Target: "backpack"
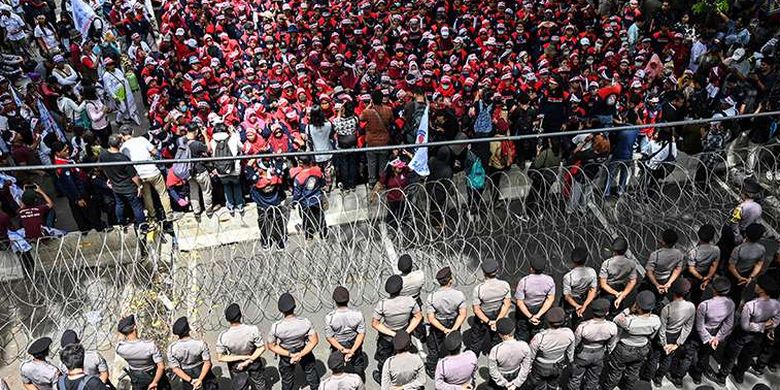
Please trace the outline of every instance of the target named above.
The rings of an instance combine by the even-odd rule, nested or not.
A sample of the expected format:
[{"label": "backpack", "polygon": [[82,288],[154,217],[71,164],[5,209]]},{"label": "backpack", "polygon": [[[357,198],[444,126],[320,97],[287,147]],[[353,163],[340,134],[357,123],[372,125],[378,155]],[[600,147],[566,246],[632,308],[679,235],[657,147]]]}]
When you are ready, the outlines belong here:
[{"label": "backpack", "polygon": [[[173,172],[179,179],[187,181],[191,177],[192,169],[192,162],[177,162],[172,165]],[[183,140],[177,147],[175,155],[175,160],[186,159],[191,159],[191,151],[189,147],[189,141]]]},{"label": "backpack", "polygon": [[403,132],[405,136],[405,140],[407,144],[416,144],[417,133],[423,116],[425,112],[426,105],[415,102],[414,112],[410,120],[405,123]]},{"label": "backpack", "polygon": [[485,188],[486,176],[486,172],[483,167],[480,159],[473,155],[473,162],[468,172],[467,177],[467,181],[470,188],[477,190],[481,190]]},{"label": "backpack", "polygon": [[[86,375],[81,378],[80,378],[77,390],[83,390],[87,387],[86,386],[90,379],[98,377],[90,375]],[[61,390],[65,390],[66,388],[66,381],[67,375],[62,375],[59,380],[58,383],[57,388]]]},{"label": "backpack", "polygon": [[479,106],[480,110],[475,120],[474,125],[474,132],[478,134],[489,134],[493,130],[491,114],[493,107],[492,103],[485,107],[481,101],[479,101]]},{"label": "backpack", "polygon": [[[235,166],[234,160],[219,160],[214,162],[214,167],[218,174],[225,175],[229,175],[233,173]],[[227,138],[216,142],[214,153],[214,157],[234,157],[229,147],[228,142],[229,138]]]}]

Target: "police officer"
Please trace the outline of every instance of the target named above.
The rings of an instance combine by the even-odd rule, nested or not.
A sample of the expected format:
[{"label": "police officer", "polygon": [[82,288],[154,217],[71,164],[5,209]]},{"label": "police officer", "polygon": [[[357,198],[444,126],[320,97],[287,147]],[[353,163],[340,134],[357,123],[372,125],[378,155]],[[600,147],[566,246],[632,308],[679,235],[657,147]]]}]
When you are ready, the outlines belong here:
[{"label": "police officer", "polygon": [[36,340],[28,347],[27,351],[33,358],[23,362],[20,366],[20,372],[23,385],[28,389],[47,390],[54,389],[62,373],[56,366],[47,361],[47,357],[49,353],[49,348],[53,340],[47,336]]},{"label": "police officer", "polygon": [[571,329],[563,327],[565,320],[565,311],[559,307],[554,307],[547,312],[546,319],[549,327],[536,334],[532,339],[529,345],[531,352],[532,366],[527,385],[530,389],[543,388],[557,389],[559,376],[568,362],[573,361],[575,345],[575,337]]},{"label": "police officer", "polygon": [[60,360],[66,368],[65,375],[60,376],[58,383],[58,390],[78,389],[83,390],[104,390],[108,387],[101,381],[99,377],[86,374],[84,368],[85,351],[83,345],[76,343],[72,343],[64,346],[60,351]]},{"label": "police officer", "polygon": [[758,242],[763,236],[765,229],[762,224],[754,223],[747,226],[745,230],[745,241],[734,248],[728,260],[728,275],[732,284],[731,295],[732,300],[738,305],[742,302],[744,288],[753,282],[761,271],[764,263],[764,257],[766,253],[766,248]]},{"label": "police officer", "polygon": [[[107,363],[103,356],[97,351],[85,351],[83,365],[82,369],[86,375],[95,376],[99,378],[104,383],[106,388],[113,389],[114,387],[110,382],[109,373]],[[80,344],[80,341],[76,332],[70,329],[66,329],[61,336],[61,346],[63,349],[66,345],[75,344]],[[60,367],[61,371],[67,372],[67,367]]]},{"label": "police officer", "polygon": [[410,347],[411,339],[408,333],[404,330],[400,330],[395,333],[392,339],[391,345],[395,352],[393,356],[387,358],[383,365],[380,384],[382,390],[399,389],[419,390],[424,389],[426,381],[424,364],[419,355],[410,352]]},{"label": "police officer", "polygon": [[698,305],[695,324],[695,330],[688,338],[686,349],[687,356],[680,368],[683,372],[688,371],[695,384],[700,384],[703,373],[711,371],[710,358],[721,344],[725,346],[725,340],[732,332],[734,321],[735,303],[727,296],[732,285],[727,278],[718,275],[711,284],[714,295],[711,299],[703,301]]},{"label": "police officer", "polygon": [[285,316],[271,326],[267,339],[266,348],[280,357],[279,368],[283,390],[293,390],[295,379],[295,366],[299,364],[305,373],[306,381],[311,389],[319,388],[319,378],[315,365],[316,360],[312,352],[318,343],[318,335],[308,319],[298,317],[293,313],[296,306],[295,300],[291,294],[283,293],[278,300],[278,310]]},{"label": "police officer", "polygon": [[618,342],[618,330],[615,323],[606,319],[609,312],[609,301],[601,298],[594,301],[591,306],[593,318],[579,324],[575,331],[575,357],[573,362],[568,386],[568,390],[597,389],[600,376],[604,366],[604,362],[608,350]]},{"label": "police officer", "polygon": [[454,281],[450,267],[444,267],[437,272],[436,278],[440,288],[427,296],[425,304],[425,310],[430,329],[427,341],[428,352],[426,363],[426,371],[430,377],[434,377],[437,361],[447,355],[443,345],[446,335],[454,331],[459,331],[467,316],[465,296],[462,292],[453,288]]},{"label": "police officer", "polygon": [[322,380],[319,387],[319,390],[361,390],[365,388],[363,380],[356,373],[347,373],[345,355],[340,351],[334,348],[330,354],[327,363],[328,367],[331,371],[331,376]]},{"label": "police officer", "polygon": [[216,347],[218,361],[222,362],[227,364],[231,379],[231,389],[236,390],[263,390],[270,389],[270,385],[264,374],[264,366],[260,355],[266,350],[262,335],[256,325],[242,324],[242,314],[238,304],[232,303],[224,310],[224,316],[229,325],[228,329],[220,333],[217,339]]},{"label": "police officer", "polygon": [[552,306],[555,300],[555,281],[548,275],[544,274],[546,266],[546,259],[537,257],[531,260],[531,273],[520,280],[517,287],[515,294],[517,309],[515,312],[516,318],[516,332],[515,337],[520,340],[527,341],[531,339],[542,327],[542,319],[547,312]]},{"label": "police officer", "polygon": [[730,255],[735,247],[743,242],[746,228],[750,225],[760,220],[762,215],[762,206],[754,200],[759,197],[762,190],[758,182],[751,178],[746,178],[743,182],[740,203],[734,208],[728,221],[723,225],[720,238],[717,244],[720,249],[721,259],[720,264],[724,271]]},{"label": "police officer", "polygon": [[138,337],[134,314],[123,318],[119,321],[117,330],[126,338],[119,342],[116,348],[116,354],[123,358],[127,362],[128,366],[125,370],[130,378],[133,390],[144,390],[155,387],[159,390],[166,390],[171,388],[166,375],[164,375],[165,368],[162,356],[154,342],[150,340],[143,340]]},{"label": "police officer", "polygon": [[698,240],[697,245],[688,252],[686,256],[687,264],[687,274],[692,286],[691,285],[690,301],[697,305],[701,302],[702,293],[715,277],[720,261],[720,248],[712,243],[716,232],[715,227],[709,224],[703,224],[697,232]]},{"label": "police officer", "polygon": [[185,390],[200,389],[207,390],[218,390],[218,385],[216,377],[211,370],[212,364],[209,351],[208,346],[204,341],[194,339],[190,335],[190,328],[187,317],[181,317],[176,320],[172,326],[172,333],[180,339],[168,345],[167,356],[169,366],[175,375],[182,379],[182,388]]},{"label": "police officer", "polygon": [[463,388],[473,388],[475,384],[477,365],[477,357],[474,352],[467,350],[462,353],[462,336],[460,331],[453,331],[447,335],[444,342],[444,346],[449,355],[438,361],[435,371],[435,389],[445,389],[454,387]]},{"label": "police officer", "polygon": [[[684,345],[694,326],[696,310],[695,305],[685,299],[690,289],[690,282],[684,278],[679,278],[672,285],[669,292],[673,295],[671,302],[662,308],[659,316],[661,325],[656,342],[652,346],[652,351],[641,372],[640,378],[647,381],[652,380],[657,387],[662,386],[662,380],[669,370],[673,359],[685,355],[680,347]],[[669,378],[674,385],[682,384],[682,378],[686,372],[679,370],[679,363],[671,372]]]},{"label": "police officer", "polygon": [[344,372],[357,374],[361,380],[365,382],[365,372],[367,365],[367,360],[362,348],[366,333],[364,316],[360,311],[349,308],[348,304],[350,299],[349,291],[344,286],[337,286],[334,291],[332,297],[336,304],[336,309],[326,315],[324,332],[326,339],[331,347],[331,351],[340,351],[345,361]]},{"label": "police officer", "polygon": [[507,316],[511,305],[511,288],[508,282],[496,278],[498,270],[498,263],[492,259],[485,259],[481,266],[485,280],[473,288],[472,297],[472,306],[474,313],[474,322],[471,328],[471,341],[468,348],[476,354],[486,353],[497,343],[496,324],[498,320]]},{"label": "police officer", "polygon": [[614,310],[621,311],[628,305],[632,304],[631,300],[633,290],[637,282],[637,269],[636,262],[632,259],[627,258],[625,255],[628,249],[628,242],[623,238],[616,238],[612,244],[613,256],[603,262],[599,272],[599,284],[601,293],[601,297],[607,299],[612,304],[610,309],[614,314]]},{"label": "police officer", "polygon": [[586,249],[581,247],[575,247],[571,253],[572,269],[563,276],[562,281],[563,307],[572,329],[576,328],[586,311],[597,295],[598,279],[596,272],[594,269],[585,265],[588,258],[588,253]]},{"label": "police officer", "polygon": [[642,286],[641,290],[652,290],[656,296],[656,302],[659,303],[666,295],[673,284],[681,274],[684,255],[679,249],[674,248],[679,238],[677,232],[672,229],[665,229],[661,235],[660,248],[651,253],[645,266],[646,270],[645,281]]},{"label": "police officer", "polygon": [[514,339],[515,325],[514,321],[510,318],[502,318],[497,323],[497,331],[502,341],[497,345],[492,348],[488,355],[488,365],[490,377],[488,385],[490,389],[519,389],[524,383],[531,369],[532,361],[530,347],[525,341]]},{"label": "police officer", "polygon": [[413,297],[400,295],[403,281],[399,275],[392,275],[386,280],[385,291],[389,294],[389,298],[383,299],[375,306],[372,321],[372,327],[378,331],[377,344],[375,358],[377,362],[377,370],[373,372],[373,377],[377,383],[381,383],[384,362],[393,354],[393,338],[397,332],[402,330],[412,334],[422,320],[421,309]]},{"label": "police officer", "polygon": [[744,373],[751,366],[758,350],[757,346],[763,342],[768,332],[772,332],[780,323],[780,302],[776,299],[780,291],[780,286],[776,280],[768,275],[762,275],[758,280],[754,289],[756,298],[748,302],[743,306],[740,317],[739,325],[730,339],[718,373],[714,374],[705,372],[706,377],[725,387],[725,377],[731,374],[735,383],[742,384],[744,379]]},{"label": "police officer", "polygon": [[[425,276],[423,271],[418,269],[413,271],[413,263],[410,255],[404,254],[398,259],[397,266],[401,274],[402,282],[402,289],[400,295],[405,296],[410,296],[415,299],[419,307],[423,307],[420,294],[425,282]],[[412,335],[421,342],[426,342],[426,333],[425,326],[421,325],[416,328]],[[418,349],[422,349],[422,344],[417,344]]]},{"label": "police officer", "polygon": [[642,291],[636,296],[636,301],[630,309],[625,309],[613,319],[620,331],[620,337],[614,348],[610,352],[601,382],[601,389],[613,389],[620,384],[620,389],[635,389],[639,379],[639,371],[651,350],[650,343],[656,336],[661,326],[659,317],[651,312],[655,307],[655,295],[650,291]]}]

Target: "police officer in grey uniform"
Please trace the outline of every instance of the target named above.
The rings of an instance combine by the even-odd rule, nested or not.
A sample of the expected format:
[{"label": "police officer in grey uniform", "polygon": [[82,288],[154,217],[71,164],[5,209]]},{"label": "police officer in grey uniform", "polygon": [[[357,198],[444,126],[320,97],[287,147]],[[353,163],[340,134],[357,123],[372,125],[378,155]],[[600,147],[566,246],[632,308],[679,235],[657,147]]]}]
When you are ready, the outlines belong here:
[{"label": "police officer in grey uniform", "polygon": [[133,390],[146,390],[151,387],[155,387],[159,390],[167,390],[171,388],[167,377],[165,374],[165,367],[162,355],[153,341],[140,339],[137,334],[136,323],[134,315],[130,315],[121,319],[118,324],[118,332],[124,335],[125,339],[119,342],[116,348],[116,354],[123,358],[127,362],[128,366],[125,370],[131,380]]},{"label": "police officer in grey uniform", "polygon": [[703,373],[712,371],[710,364],[710,358],[721,344],[725,346],[725,340],[732,332],[734,323],[735,303],[727,296],[732,284],[727,278],[718,275],[711,284],[714,295],[711,299],[705,300],[698,305],[695,323],[695,329],[690,335],[686,344],[686,358],[681,364],[680,370],[689,373],[695,384],[700,384]]},{"label": "police officer in grey uniform", "polygon": [[47,336],[36,340],[29,346],[27,351],[33,358],[23,362],[20,366],[20,372],[23,385],[25,389],[34,390],[49,390],[54,389],[59,378],[62,374],[60,369],[46,360],[49,353],[49,348],[53,340]]},{"label": "police officer in grey uniform", "polygon": [[646,361],[639,378],[647,381],[652,380],[657,387],[662,386],[662,380],[669,371],[669,378],[672,383],[682,385],[682,378],[686,373],[680,370],[680,365],[676,364],[670,373],[671,361],[679,356],[684,357],[682,346],[684,345],[694,326],[696,309],[694,304],[685,299],[690,289],[690,282],[685,278],[680,278],[671,285],[670,292],[673,300],[661,309],[659,316],[661,324],[657,340],[655,340],[650,356]]},{"label": "police officer in grey uniform", "polygon": [[224,311],[225,318],[230,325],[228,329],[224,331],[218,336],[216,346],[218,361],[227,363],[231,379],[231,389],[236,390],[263,390],[270,389],[270,385],[264,374],[264,367],[261,355],[266,350],[262,335],[256,325],[242,324],[242,314],[240,308],[236,303],[232,303]]},{"label": "police officer in grey uniform", "polygon": [[763,225],[756,223],[747,226],[745,230],[745,241],[734,248],[728,260],[727,274],[732,284],[732,287],[730,295],[733,301],[739,306],[743,299],[743,290],[754,281],[761,271],[763,267],[766,250],[764,246],[758,242],[763,236],[765,229]]},{"label": "police officer in grey uniform", "polygon": [[760,196],[762,189],[758,182],[751,178],[746,178],[743,182],[741,198],[741,202],[734,208],[728,221],[723,225],[720,238],[717,244],[720,249],[722,271],[726,271],[725,267],[734,248],[743,242],[746,229],[749,225],[760,221],[762,214],[762,206],[754,200]]},{"label": "police officer in grey uniform", "polygon": [[620,338],[615,347],[610,352],[601,382],[601,389],[613,389],[619,385],[621,389],[634,389],[639,379],[639,372],[651,349],[650,344],[657,334],[661,326],[659,317],[651,312],[656,306],[655,295],[650,291],[643,291],[637,294],[636,301],[630,309],[625,309],[613,319],[620,331]]},{"label": "police officer in grey uniform", "polygon": [[481,266],[485,280],[473,288],[472,297],[472,306],[474,313],[473,323],[471,327],[471,338],[468,349],[474,352],[478,357],[480,353],[488,353],[491,348],[498,343],[498,337],[496,331],[496,324],[498,320],[507,316],[511,306],[511,288],[508,282],[496,278],[498,270],[498,263],[492,259],[485,259]]},{"label": "police officer in grey uniform", "polygon": [[348,307],[350,297],[349,292],[344,286],[337,286],[334,291],[332,297],[336,304],[336,309],[326,315],[324,332],[326,339],[331,347],[331,351],[340,351],[345,360],[345,372],[357,374],[365,383],[365,371],[368,365],[367,357],[362,348],[366,333],[364,315],[359,311]]},{"label": "police officer in grey uniform", "polygon": [[688,251],[686,255],[687,269],[685,273],[691,282],[690,301],[697,305],[701,302],[703,292],[706,288],[713,280],[718,270],[720,259],[720,248],[712,243],[716,232],[715,227],[709,224],[703,224],[697,232],[698,242],[695,247]]},{"label": "police officer in grey uniform", "polygon": [[419,355],[410,352],[411,338],[405,330],[400,330],[393,336],[391,344],[395,352],[393,356],[387,358],[383,365],[380,383],[381,385],[381,390],[401,389],[416,390],[421,390],[425,388],[426,381],[424,364]]},{"label": "police officer in grey uniform", "polygon": [[[83,370],[86,375],[95,376],[99,378],[105,385],[107,389],[113,389],[114,387],[110,381],[107,363],[103,356],[97,351],[85,351],[83,366]],[[60,342],[63,349],[66,345],[75,344],[80,344],[80,341],[76,332],[70,329],[66,329],[62,334]],[[62,372],[67,372],[67,368],[63,366],[60,368]]]},{"label": "police officer in grey uniform", "polygon": [[588,258],[588,253],[586,249],[581,247],[575,247],[571,254],[571,259],[573,266],[571,270],[562,277],[562,304],[567,316],[567,320],[574,330],[585,315],[586,312],[597,295],[598,281],[598,277],[594,269],[585,265]]},{"label": "police officer in grey uniform", "polygon": [[519,389],[524,383],[531,369],[532,363],[531,353],[529,345],[524,341],[514,339],[515,325],[514,321],[510,318],[502,318],[497,323],[496,329],[502,341],[491,349],[488,355],[488,364],[490,379],[488,383],[489,388],[494,389]]},{"label": "police officer in grey uniform", "polygon": [[[423,308],[423,303],[421,299],[421,291],[425,282],[425,276],[423,270],[413,270],[414,265],[410,255],[404,254],[398,259],[397,266],[401,274],[402,282],[402,289],[400,295],[405,296],[410,296],[415,299],[419,307]],[[412,335],[421,342],[426,342],[426,327],[422,324],[415,329]],[[420,348],[423,346],[418,343],[417,347]]]},{"label": "police officer in grey uniform", "polygon": [[563,326],[565,321],[565,311],[560,307],[554,307],[547,312],[546,317],[548,327],[535,335],[529,344],[531,352],[532,366],[526,387],[530,389],[557,389],[560,375],[568,362],[574,361],[575,337],[571,329]]},{"label": "police officer in grey uniform", "polygon": [[632,304],[634,288],[637,282],[637,269],[635,261],[626,257],[625,255],[628,249],[628,242],[623,238],[618,237],[612,243],[613,256],[602,263],[599,272],[600,297],[607,299],[611,305],[610,309],[612,313],[623,311],[623,309]]},{"label": "police officer in grey uniform", "polygon": [[660,248],[651,253],[645,266],[646,271],[645,280],[639,290],[651,290],[656,296],[656,301],[658,305],[668,293],[672,285],[679,277],[682,271],[684,256],[680,250],[674,247],[678,241],[679,237],[676,231],[672,229],[665,229],[661,235]]},{"label": "police officer in grey uniform", "polygon": [[190,327],[187,317],[181,317],[176,320],[172,326],[172,333],[180,339],[168,345],[167,357],[169,366],[175,375],[182,379],[182,389],[187,390],[197,389],[210,390],[218,390],[218,385],[216,377],[211,370],[212,364],[208,346],[204,341],[195,339],[190,336]]},{"label": "police officer in grey uniform", "polygon": [[516,320],[516,332],[515,337],[520,340],[529,341],[543,326],[542,320],[549,309],[553,306],[555,299],[555,283],[551,276],[544,274],[546,266],[546,259],[539,257],[531,259],[531,273],[520,280],[517,287],[515,294],[517,308],[515,312]]},{"label": "police officer in grey uniform", "polygon": [[580,323],[575,330],[575,357],[572,363],[571,374],[567,390],[590,390],[597,389],[600,376],[602,372],[607,351],[618,342],[618,330],[615,323],[606,319],[609,312],[609,301],[601,298],[594,301],[591,306],[592,319]]},{"label": "police officer in grey uniform", "polygon": [[296,303],[292,295],[288,293],[283,293],[278,300],[278,310],[283,314],[284,318],[276,322],[271,327],[267,339],[266,348],[280,357],[279,368],[283,390],[292,390],[295,382],[295,366],[300,365],[305,374],[306,381],[312,390],[319,387],[320,379],[315,367],[316,361],[313,351],[319,341],[317,333],[308,319],[299,317],[294,314]]},{"label": "police officer in grey uniform", "polygon": [[322,380],[319,387],[319,390],[361,390],[365,388],[363,380],[356,374],[346,372],[346,366],[345,355],[338,350],[332,350],[329,356],[327,363],[328,367],[331,371],[331,376]]},{"label": "police officer in grey uniform", "polygon": [[383,299],[375,306],[372,321],[372,327],[379,332],[375,354],[375,359],[377,363],[377,371],[373,372],[373,377],[377,383],[381,383],[383,366],[385,362],[393,353],[393,338],[397,332],[403,330],[411,334],[421,322],[422,318],[421,309],[413,297],[400,295],[403,281],[399,275],[392,275],[386,280],[385,291],[389,294],[389,298]]},{"label": "police officer in grey uniform", "polygon": [[443,343],[447,334],[454,331],[459,331],[467,316],[467,310],[465,296],[462,292],[453,288],[454,281],[450,267],[444,267],[437,272],[436,277],[440,288],[427,296],[424,307],[430,328],[427,340],[428,353],[426,363],[426,371],[429,376],[433,377],[438,360],[447,355],[443,347]]}]

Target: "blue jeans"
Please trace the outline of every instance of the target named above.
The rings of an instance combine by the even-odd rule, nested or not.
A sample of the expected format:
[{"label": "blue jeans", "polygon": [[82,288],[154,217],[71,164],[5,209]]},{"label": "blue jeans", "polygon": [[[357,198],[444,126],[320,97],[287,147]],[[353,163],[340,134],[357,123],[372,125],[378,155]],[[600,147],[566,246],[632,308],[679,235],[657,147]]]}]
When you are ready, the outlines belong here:
[{"label": "blue jeans", "polygon": [[626,191],[627,183],[629,179],[631,171],[632,160],[613,160],[608,162],[607,169],[607,176],[604,194],[604,197],[609,197],[611,193],[612,182],[616,175],[619,175],[618,184],[618,195],[622,195]]},{"label": "blue jeans", "polygon": [[244,207],[244,200],[238,176],[226,176],[220,178],[222,183],[226,202],[226,206],[228,210],[235,210],[233,209],[242,210]]},{"label": "blue jeans", "polygon": [[144,206],[142,200],[135,193],[129,194],[121,194],[114,192],[115,204],[115,212],[119,223],[124,225],[125,219],[124,210],[126,206],[130,207],[134,216],[135,226],[145,230],[146,226],[146,218],[144,212]]}]

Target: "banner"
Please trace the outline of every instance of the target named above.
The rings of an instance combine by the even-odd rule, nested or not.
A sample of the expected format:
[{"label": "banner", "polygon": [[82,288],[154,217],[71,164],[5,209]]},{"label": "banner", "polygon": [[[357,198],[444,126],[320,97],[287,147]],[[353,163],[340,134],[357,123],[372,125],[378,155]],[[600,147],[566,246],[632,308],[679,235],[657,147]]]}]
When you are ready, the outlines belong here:
[{"label": "banner", "polygon": [[[416,149],[414,156],[409,165],[417,174],[424,177],[429,175],[430,173],[428,165],[428,147],[422,147]],[[429,106],[426,106],[419,125],[416,138],[416,144],[427,143],[428,141]]]},{"label": "banner", "polygon": [[59,126],[54,120],[46,107],[43,103],[41,99],[37,99],[37,104],[39,112],[39,116],[42,124],[43,130],[42,134],[45,135],[51,132],[55,133],[60,141],[67,143],[67,139],[65,135],[62,131]]},{"label": "banner", "polygon": [[94,20],[97,16],[93,8],[84,0],[71,0],[71,6],[72,16],[75,28],[80,32],[82,39],[86,39],[89,30]]}]

